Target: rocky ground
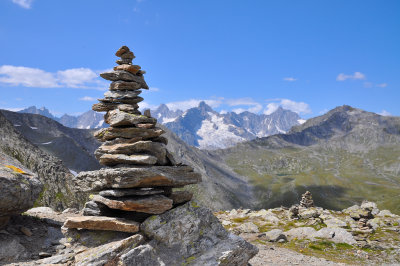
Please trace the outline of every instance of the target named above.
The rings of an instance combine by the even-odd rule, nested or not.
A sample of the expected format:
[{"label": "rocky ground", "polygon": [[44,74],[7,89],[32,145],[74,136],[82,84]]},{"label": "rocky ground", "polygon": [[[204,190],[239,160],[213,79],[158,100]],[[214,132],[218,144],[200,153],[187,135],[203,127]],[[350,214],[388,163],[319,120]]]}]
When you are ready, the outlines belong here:
[{"label": "rocky ground", "polygon": [[257,246],[260,251],[250,262],[253,266],[258,265],[324,265],[349,264],[356,265],[389,263],[394,264],[400,263],[400,217],[386,210],[380,211],[373,202],[365,202],[360,206],[356,205],[341,211],[333,211],[315,207],[306,208],[298,207],[287,208],[283,207],[265,210],[253,211],[246,209],[241,209],[215,213],[226,229],[242,237]]}]

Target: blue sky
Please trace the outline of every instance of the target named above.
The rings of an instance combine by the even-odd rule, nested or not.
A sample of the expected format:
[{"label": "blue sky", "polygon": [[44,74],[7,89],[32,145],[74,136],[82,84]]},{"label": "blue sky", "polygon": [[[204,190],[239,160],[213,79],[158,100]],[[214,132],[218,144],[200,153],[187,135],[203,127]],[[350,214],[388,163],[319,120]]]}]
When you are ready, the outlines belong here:
[{"label": "blue sky", "polygon": [[268,1],[207,1],[121,0],[109,1],[101,0],[69,1],[39,0],[0,0],[0,107],[14,110],[32,105],[45,106],[58,116],[64,113],[77,114],[89,110],[97,97],[101,98],[108,86],[108,82],[97,77],[100,72],[112,68],[115,64],[115,51],[122,45],[128,45],[136,56],[134,63],[141,65],[146,72],[145,78],[151,90],[142,94],[145,99],[142,107],[152,107],[167,102],[169,107],[185,109],[198,104],[199,100],[204,100],[217,110],[237,111],[249,110],[260,113],[270,113],[280,105],[297,112],[304,118],[316,116],[337,106],[345,104],[379,113],[400,115],[400,1],[341,0],[289,1],[284,0]]}]

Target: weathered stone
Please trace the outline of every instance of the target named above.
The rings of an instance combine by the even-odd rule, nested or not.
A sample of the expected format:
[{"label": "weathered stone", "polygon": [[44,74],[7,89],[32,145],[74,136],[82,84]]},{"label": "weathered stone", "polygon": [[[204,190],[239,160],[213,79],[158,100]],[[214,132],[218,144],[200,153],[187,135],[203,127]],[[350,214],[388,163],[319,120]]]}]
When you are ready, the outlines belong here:
[{"label": "weathered stone", "polygon": [[191,200],[194,194],[188,191],[173,191],[168,197],[173,200],[173,205],[180,204],[187,202]]},{"label": "weathered stone", "polygon": [[136,127],[141,128],[153,128],[156,126],[153,124],[137,124]]},{"label": "weathered stone", "polygon": [[167,138],[163,136],[158,136],[160,137],[156,137],[151,140],[154,142],[158,142],[162,143],[166,145],[168,144],[168,140]]},{"label": "weathered stone", "polygon": [[328,228],[341,227],[346,227],[347,225],[347,223],[346,222],[334,217],[331,218],[326,220],[324,220],[324,222],[327,226]]},{"label": "weathered stone", "polygon": [[312,192],[306,191],[302,196],[300,203],[300,207],[308,208],[313,207],[314,207],[314,204],[311,193]]},{"label": "weathered stone", "polygon": [[350,245],[356,244],[356,240],[354,238],[351,233],[347,232],[345,229],[341,228],[323,228],[318,231],[312,235],[312,237],[317,238],[322,238],[329,239],[334,242],[341,243],[346,243]]},{"label": "weathered stone", "polygon": [[147,258],[149,254],[153,254],[153,260],[158,262],[162,265],[181,265],[190,262],[191,265],[247,265],[248,261],[259,251],[256,247],[248,243],[241,238],[226,231],[210,210],[198,206],[196,202],[191,201],[179,207],[173,209],[159,216],[153,216],[148,219],[141,225],[141,229],[151,240],[148,244],[153,251],[145,253],[130,251],[130,256],[123,257],[127,265],[141,265],[132,262],[139,262]]},{"label": "weathered stone", "polygon": [[117,70],[119,71],[114,71],[102,73],[101,72],[100,76],[107,80],[114,81],[122,81],[135,82],[140,84],[141,88],[148,89],[148,86],[144,80],[143,76],[134,75],[126,71],[125,71]]},{"label": "weathered stone", "polygon": [[94,136],[98,139],[102,141],[111,140],[117,138],[135,138],[139,137],[145,140],[146,139],[155,138],[166,132],[160,128],[147,129],[141,128],[134,128],[130,127],[126,128],[115,128],[111,127],[109,128],[104,128],[96,132],[95,132]]},{"label": "weathered stone", "polygon": [[124,104],[100,102],[92,105],[92,110],[99,112],[104,112],[111,111],[116,109],[120,109],[119,110],[131,113],[140,114],[140,113],[137,109],[140,107],[136,104]]},{"label": "weathered stone", "polygon": [[119,59],[115,61],[116,63],[120,65],[125,64],[132,64],[132,59]]},{"label": "weathered stone", "polygon": [[164,144],[156,142],[148,141],[138,141],[133,143],[124,143],[112,145],[103,145],[98,148],[95,152],[96,158],[101,158],[105,154],[125,154],[130,155],[134,154],[141,153],[149,154],[157,158],[157,165],[166,165],[167,163],[166,148]]},{"label": "weathered stone", "polygon": [[300,227],[291,229],[290,230],[285,232],[285,234],[289,240],[298,239],[313,239],[312,235],[313,236],[317,231],[314,228],[310,227]]},{"label": "weathered stone", "polygon": [[17,261],[29,258],[30,254],[23,245],[20,244],[19,239],[18,237],[13,235],[0,233],[0,265],[4,265],[9,263],[7,262]]},{"label": "weathered stone", "polygon": [[130,52],[130,49],[126,46],[121,46],[117,51],[115,54],[116,56],[120,57],[125,53]]},{"label": "weathered stone", "polygon": [[258,226],[251,222],[246,222],[240,225],[235,229],[242,233],[258,233],[259,231]]},{"label": "weathered stone", "polygon": [[278,229],[274,229],[257,236],[262,240],[263,240],[271,242],[287,242],[287,239],[282,230]]},{"label": "weathered stone", "polygon": [[146,109],[144,112],[144,116],[149,117],[147,118],[151,118],[151,113],[150,109]]},{"label": "weathered stone", "polygon": [[155,165],[157,162],[157,158],[151,155],[139,155],[111,154],[104,154],[100,157],[99,162],[102,164],[108,166],[114,166],[120,164],[124,164],[143,165]]},{"label": "weathered stone", "polygon": [[372,215],[374,216],[378,214],[380,210],[378,208],[376,203],[367,201],[363,201],[360,207],[363,209],[365,209],[370,210]]},{"label": "weathered stone", "polygon": [[397,217],[397,215],[393,214],[388,210],[384,210],[380,211],[377,215],[377,216],[382,217]]},{"label": "weathered stone", "polygon": [[135,137],[133,138],[128,139],[124,138],[117,138],[112,140],[106,141],[102,144],[105,146],[107,145],[110,146],[114,145],[119,144],[136,143],[135,142],[143,140],[143,138],[139,137]]},{"label": "weathered stone", "polygon": [[70,228],[75,228],[95,230],[103,230],[112,231],[129,232],[134,233],[139,231],[139,223],[132,221],[120,218],[107,217],[103,216],[82,216],[78,217],[71,217],[66,220],[63,227]]},{"label": "weathered stone", "polygon": [[369,218],[367,219],[373,218],[372,214],[372,210],[366,209],[364,209],[357,205],[355,205],[343,210],[343,212],[349,214],[352,219],[358,220],[361,218]]},{"label": "weathered stone", "polygon": [[146,187],[175,187],[198,183],[201,182],[201,175],[193,171],[192,167],[182,165],[180,166],[163,166],[141,167],[125,167],[105,169],[101,169],[96,171],[80,172],[74,179],[75,184],[83,191],[99,191],[105,188],[123,188]]},{"label": "weathered stone", "polygon": [[115,67],[114,66],[114,70],[123,70],[129,72],[133,74],[135,74],[142,68],[138,65],[123,64]]},{"label": "weathered stone", "polygon": [[165,193],[163,189],[145,188],[138,188],[136,189],[116,189],[104,190],[99,193],[100,196],[107,197],[115,197],[134,196],[139,196],[152,195]]},{"label": "weathered stone", "polygon": [[141,244],[144,240],[143,236],[138,234],[119,241],[109,243],[95,248],[89,249],[76,255],[75,258],[75,265],[79,266],[80,265],[91,265],[95,266],[106,265],[117,265],[110,262],[117,261],[120,256],[125,253],[125,251],[133,248]]},{"label": "weathered stone", "polygon": [[142,92],[139,90],[135,91],[108,91],[104,93],[104,97],[108,98],[112,98],[116,100],[126,99],[130,99],[137,98],[137,96]]},{"label": "weathered stone", "polygon": [[151,118],[141,115],[133,115],[122,111],[117,109],[112,111],[108,112],[105,117],[105,122],[111,126],[113,127],[135,125],[145,123],[153,124],[155,125],[157,121],[155,118]]},{"label": "weathered stone", "polygon": [[141,88],[141,87],[140,83],[135,82],[119,81],[115,81],[110,84],[109,88],[111,91],[128,90],[137,90]]},{"label": "weathered stone", "polygon": [[299,208],[299,212],[298,216],[303,219],[316,218],[319,216],[318,210],[315,208]]},{"label": "weathered stone", "polygon": [[21,169],[11,165],[0,165],[0,217],[4,226],[9,216],[17,215],[31,208],[41,192],[43,187],[37,176],[26,169]]},{"label": "weathered stone", "polygon": [[153,214],[160,214],[172,208],[173,201],[170,199],[162,195],[156,195],[137,197],[128,197],[111,199],[109,198],[103,197],[99,195],[94,195],[92,199],[93,201],[102,203],[112,209],[117,209],[127,211],[133,211],[146,213]]},{"label": "weathered stone", "polygon": [[101,102],[106,103],[113,103],[124,104],[128,104],[133,105],[143,101],[143,98],[138,96],[134,98],[109,98],[97,99]]},{"label": "weathered stone", "polygon": [[129,59],[131,60],[135,58],[134,54],[132,53],[134,52],[128,51],[124,53],[120,56],[122,59]]}]

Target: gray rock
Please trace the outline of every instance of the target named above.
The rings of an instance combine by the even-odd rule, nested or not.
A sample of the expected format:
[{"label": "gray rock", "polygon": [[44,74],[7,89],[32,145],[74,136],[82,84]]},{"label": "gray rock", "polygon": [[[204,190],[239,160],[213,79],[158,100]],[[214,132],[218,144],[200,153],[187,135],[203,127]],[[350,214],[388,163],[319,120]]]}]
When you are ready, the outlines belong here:
[{"label": "gray rock", "polygon": [[135,138],[142,138],[143,140],[157,137],[166,132],[159,128],[151,128],[153,129],[126,127],[128,128],[116,128],[110,127],[108,128],[104,128],[96,132],[94,136],[101,141],[112,140],[118,138],[128,138],[126,139]]},{"label": "gray rock", "polygon": [[271,242],[276,242],[280,241],[287,242],[287,238],[283,232],[282,230],[278,229],[274,229],[260,235],[259,237],[260,239],[265,240]]},{"label": "gray rock", "polygon": [[298,216],[303,219],[316,218],[319,216],[319,213],[317,209],[313,207],[309,208],[299,208],[299,212]]},{"label": "gray rock", "polygon": [[102,164],[108,166],[114,166],[120,164],[145,165],[155,165],[157,162],[157,158],[151,155],[133,154],[134,155],[118,154],[104,154],[100,157],[99,162]]},{"label": "gray rock", "polygon": [[30,254],[29,253],[25,248],[25,247],[21,245],[18,239],[18,237],[12,235],[4,234],[0,233],[0,265],[2,265],[7,262],[12,261],[16,261],[29,258]]},{"label": "gray rock", "polygon": [[380,210],[378,208],[376,203],[367,201],[363,201],[360,207],[363,209],[367,209],[371,211],[371,214],[375,216],[376,215],[378,214]]},{"label": "gray rock", "polygon": [[150,245],[146,244],[147,245],[142,245],[137,247],[133,249],[127,253],[121,256],[120,261],[120,265],[127,266],[131,265],[140,266],[149,266],[147,265],[156,266],[165,266],[164,262],[162,261],[160,257],[158,257],[155,249]]},{"label": "gray rock", "polygon": [[95,248],[89,249],[83,252],[76,255],[75,258],[75,265],[91,265],[96,266],[105,265],[110,262],[118,259],[119,256],[126,250],[136,246],[143,242],[143,236],[138,234],[119,241],[109,243]]},{"label": "gray rock", "polygon": [[105,103],[112,103],[125,104],[129,104],[133,105],[143,101],[144,99],[141,97],[138,96],[134,98],[113,98],[105,97],[107,98],[98,99],[100,102]]},{"label": "gray rock", "polygon": [[134,115],[121,111],[117,109],[117,110],[110,111],[110,112],[106,114],[105,119],[106,123],[107,123],[111,126],[115,127],[115,126],[136,125],[142,123],[149,123],[156,124],[157,120],[155,118],[151,118],[141,115]]},{"label": "gray rock", "polygon": [[354,238],[351,233],[347,232],[345,229],[341,228],[323,228],[318,231],[312,235],[312,237],[317,238],[322,238],[329,239],[334,242],[341,243],[346,243],[350,245],[356,244],[356,240]]},{"label": "gray rock", "polygon": [[173,205],[180,204],[187,202],[191,200],[194,194],[188,191],[173,191],[168,197],[173,200]]},{"label": "gray rock", "polygon": [[346,227],[347,225],[347,223],[346,222],[334,217],[331,218],[324,221],[325,225],[326,224],[328,228],[341,227]]},{"label": "gray rock", "polygon": [[289,240],[298,239],[313,239],[312,235],[313,235],[317,232],[314,228],[310,227],[300,227],[291,229],[290,230],[285,232],[285,234]]},{"label": "gray rock", "polygon": [[111,83],[109,88],[111,91],[126,90],[137,90],[141,87],[139,83],[135,82],[117,81],[115,81]]},{"label": "gray rock", "polygon": [[137,196],[152,195],[165,193],[163,189],[145,188],[139,188],[137,189],[117,189],[105,190],[100,192],[99,195],[104,197],[108,196],[115,197],[134,196]]},{"label": "gray rock", "polygon": [[21,169],[12,165],[4,165],[0,164],[0,217],[8,217],[13,215],[17,215],[31,208],[38,197],[43,187],[37,176],[35,175],[27,169]]},{"label": "gray rock", "polygon": [[259,251],[256,247],[248,243],[241,238],[226,231],[209,209],[198,207],[196,202],[192,201],[158,216],[153,216],[149,218],[141,225],[141,229],[151,240],[148,244],[153,248],[154,252],[147,251],[141,256],[135,252],[135,260],[146,259],[147,254],[152,253],[155,258],[166,265],[179,265],[186,263],[196,265],[247,265],[248,261]]},{"label": "gray rock", "polygon": [[102,73],[99,75],[103,78],[107,80],[114,81],[125,81],[132,82],[132,81],[137,83],[140,84],[141,88],[148,89],[148,87],[145,81],[144,80],[143,76],[140,76],[134,75],[126,71],[125,71],[117,70],[119,71],[114,71]]},{"label": "gray rock", "polygon": [[139,90],[135,91],[108,91],[104,93],[104,97],[106,98],[121,99],[128,99],[135,98],[142,92]]},{"label": "gray rock", "polygon": [[243,233],[258,233],[259,231],[258,226],[251,222],[245,222],[237,227],[236,229]]},{"label": "gray rock", "polygon": [[150,167],[131,167],[109,168],[101,169],[96,171],[80,172],[74,179],[76,186],[83,191],[99,191],[106,188],[123,188],[169,186],[182,186],[190,184],[195,184],[201,182],[201,175],[193,171],[193,168],[186,166],[176,166],[172,167],[162,166],[154,166]]},{"label": "gray rock", "polygon": [[393,214],[388,210],[384,210],[380,211],[377,215],[377,216],[382,217],[397,217],[397,215]]}]

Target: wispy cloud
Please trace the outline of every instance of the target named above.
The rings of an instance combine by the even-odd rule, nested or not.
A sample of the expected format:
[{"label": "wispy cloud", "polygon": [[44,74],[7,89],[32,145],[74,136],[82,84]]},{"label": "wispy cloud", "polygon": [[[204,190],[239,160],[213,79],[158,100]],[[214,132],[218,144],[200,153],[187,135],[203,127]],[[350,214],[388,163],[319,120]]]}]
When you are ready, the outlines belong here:
[{"label": "wispy cloud", "polygon": [[384,88],[388,86],[388,84],[386,83],[380,83],[382,84],[377,84],[376,87]]},{"label": "wispy cloud", "polygon": [[389,112],[385,110],[383,110],[379,113],[378,114],[380,115],[385,116],[389,116],[393,115]]},{"label": "wispy cloud", "polygon": [[346,75],[348,74],[341,73],[337,76],[336,80],[339,81],[344,81],[349,79],[354,80],[365,80],[366,78],[365,74],[364,74],[360,72],[354,72],[354,74]]},{"label": "wispy cloud", "polygon": [[278,101],[276,101],[268,103],[263,113],[268,115],[276,111],[280,106],[285,109],[290,110],[299,114],[308,114],[312,113],[311,110],[310,106],[306,103],[293,101],[289,99],[281,99]]},{"label": "wispy cloud", "polygon": [[92,97],[88,96],[84,96],[84,97],[78,99],[81,101],[91,101],[89,102],[93,101],[97,101],[97,98]]},{"label": "wispy cloud", "polygon": [[38,88],[55,88],[64,87],[75,88],[90,89],[103,90],[107,88],[107,84],[99,79],[98,78],[98,73],[88,68],[78,68],[63,70],[55,72],[48,72],[38,68],[33,68],[21,66],[3,65],[0,68],[0,83],[12,86],[18,86]]},{"label": "wispy cloud", "polygon": [[285,81],[293,82],[297,80],[297,78],[291,77],[286,77],[282,79]]},{"label": "wispy cloud", "polygon": [[33,0],[12,0],[12,2],[18,5],[23,8],[28,9],[30,9],[32,5]]}]

